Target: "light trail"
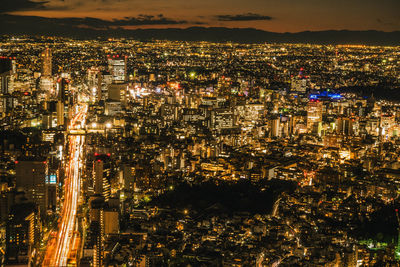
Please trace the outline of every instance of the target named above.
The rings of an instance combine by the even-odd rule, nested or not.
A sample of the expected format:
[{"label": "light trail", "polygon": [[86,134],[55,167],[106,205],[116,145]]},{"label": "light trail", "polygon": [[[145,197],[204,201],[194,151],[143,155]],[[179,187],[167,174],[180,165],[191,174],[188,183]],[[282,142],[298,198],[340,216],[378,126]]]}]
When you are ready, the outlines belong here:
[{"label": "light trail", "polygon": [[[47,248],[43,266],[67,266],[69,257],[72,249],[74,248],[76,237],[75,229],[77,224],[76,219],[78,204],[80,193],[80,170],[82,166],[82,156],[85,136],[71,135],[69,138],[69,160],[65,167],[64,203],[61,215],[61,220],[59,224],[58,232],[56,238],[56,243],[50,241]],[[78,128],[78,123],[81,128],[85,122],[87,111],[87,106],[82,106],[78,112],[71,121],[68,130],[73,130]]]}]

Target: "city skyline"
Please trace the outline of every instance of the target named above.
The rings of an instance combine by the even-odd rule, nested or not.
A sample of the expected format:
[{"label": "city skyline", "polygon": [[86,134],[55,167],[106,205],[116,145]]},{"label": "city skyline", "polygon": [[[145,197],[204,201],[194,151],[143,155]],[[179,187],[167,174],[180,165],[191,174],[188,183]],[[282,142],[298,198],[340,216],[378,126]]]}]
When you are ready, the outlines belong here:
[{"label": "city skyline", "polygon": [[400,90],[400,48],[361,45],[255,44],[163,41],[157,40],[143,42],[127,38],[78,39],[55,37],[4,36],[0,48],[0,204],[0,263],[5,265],[59,266],[220,266],[396,266],[400,260],[400,186],[400,97],[395,93]]},{"label": "city skyline", "polygon": [[355,267],[400,266],[400,21],[398,0],[302,0],[202,0],[115,0],[7,0],[0,8],[0,266],[159,267],[195,266],[236,267],[338,266]]}]

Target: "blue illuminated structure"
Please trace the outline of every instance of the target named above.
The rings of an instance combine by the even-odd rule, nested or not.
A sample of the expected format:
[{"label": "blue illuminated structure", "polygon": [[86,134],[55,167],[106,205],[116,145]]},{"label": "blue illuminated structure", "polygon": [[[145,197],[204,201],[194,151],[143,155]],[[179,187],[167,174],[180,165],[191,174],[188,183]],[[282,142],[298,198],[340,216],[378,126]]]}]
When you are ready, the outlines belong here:
[{"label": "blue illuminated structure", "polygon": [[309,99],[313,99],[316,100],[314,99],[325,98],[329,98],[337,100],[341,99],[343,97],[339,94],[333,93],[331,93],[327,91],[324,91],[319,94],[313,94],[309,95]]}]

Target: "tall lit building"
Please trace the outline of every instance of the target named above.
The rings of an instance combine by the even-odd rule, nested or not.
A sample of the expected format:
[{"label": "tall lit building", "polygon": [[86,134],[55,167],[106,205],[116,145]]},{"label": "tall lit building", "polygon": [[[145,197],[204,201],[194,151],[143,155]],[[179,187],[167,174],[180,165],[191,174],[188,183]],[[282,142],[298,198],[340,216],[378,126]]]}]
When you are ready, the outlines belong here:
[{"label": "tall lit building", "polygon": [[36,204],[29,202],[12,205],[6,225],[6,260],[8,265],[29,266],[33,266],[34,262],[34,256],[39,239],[40,231],[39,215]]},{"label": "tall lit building", "polygon": [[57,82],[57,88],[58,100],[63,102],[66,106],[70,105],[72,103],[70,93],[70,82],[68,79],[64,78],[60,78]]},{"label": "tall lit building", "polygon": [[381,135],[386,138],[391,137],[393,134],[393,128],[396,124],[395,117],[391,115],[382,115],[380,118],[380,123]]},{"label": "tall lit building", "polygon": [[12,61],[10,58],[2,57],[4,58],[0,58],[0,95],[1,99],[0,108],[0,114],[1,112],[4,116],[5,115],[10,112],[13,108],[13,99],[9,91],[13,69],[12,65]]},{"label": "tall lit building", "polygon": [[25,157],[19,158],[16,162],[16,187],[24,190],[28,199],[38,205],[42,214],[45,214],[48,208],[48,192],[47,185],[46,181],[48,173],[47,163],[45,158],[33,157]]},{"label": "tall lit building", "polygon": [[72,98],[70,92],[70,82],[68,79],[64,78],[59,78],[57,82],[57,105],[56,109],[57,113],[57,125],[60,126],[64,126],[66,121],[66,114],[68,111],[68,107],[72,105]]},{"label": "tall lit building", "polygon": [[114,83],[122,83],[126,81],[127,79],[127,56],[114,55],[112,56],[108,56],[108,67],[112,77]]},{"label": "tall lit building", "polygon": [[104,233],[105,235],[114,234],[118,234],[119,230],[119,215],[118,208],[109,208],[105,210],[104,209],[104,214],[103,218],[104,224]]},{"label": "tall lit building", "polygon": [[220,108],[216,109],[213,109],[211,113],[211,125],[213,129],[218,129],[218,130],[222,129],[226,129],[233,128],[235,125],[235,119],[234,112],[229,108]]},{"label": "tall lit building", "polygon": [[57,102],[56,110],[57,112],[57,126],[64,126],[65,124],[64,103],[60,100],[58,101]]},{"label": "tall lit building", "polygon": [[90,198],[90,224],[88,230],[88,239],[86,243],[89,247],[93,249],[93,259],[92,266],[96,267],[98,266],[102,266],[104,249],[104,197],[96,194]]},{"label": "tall lit building", "polygon": [[280,128],[281,125],[280,118],[273,118],[275,119],[271,120],[271,137],[280,137],[281,133]]},{"label": "tall lit building", "polygon": [[40,88],[41,92],[40,96],[40,100],[44,100],[44,99],[48,100],[54,97],[55,92],[54,91],[53,87],[52,70],[52,53],[50,48],[46,48],[42,53],[41,55],[42,59],[42,71],[40,81]]},{"label": "tall lit building", "polygon": [[104,200],[108,201],[111,195],[110,174],[111,170],[111,166],[110,155],[108,154],[96,154],[94,163],[93,168],[93,173],[94,193],[96,194],[101,195],[106,199]]},{"label": "tall lit building", "polygon": [[323,103],[319,100],[311,99],[307,105],[307,128],[309,132],[321,134],[322,122],[323,107]]},{"label": "tall lit building", "polygon": [[353,121],[352,119],[343,117],[341,117],[337,119],[336,127],[336,131],[338,134],[345,135],[352,135],[354,134]]},{"label": "tall lit building", "polygon": [[308,79],[301,77],[295,77],[291,79],[291,91],[297,92],[300,93],[305,93],[307,90]]},{"label": "tall lit building", "polygon": [[309,76],[305,76],[304,74],[304,70],[302,67],[297,75],[292,77],[291,80],[291,91],[297,92],[300,93],[304,93],[306,92],[308,88],[308,84],[310,83],[310,79]]},{"label": "tall lit building", "polygon": [[124,102],[125,98],[126,90],[126,85],[122,84],[110,84],[107,89],[108,93],[107,100],[120,102]]},{"label": "tall lit building", "polygon": [[46,48],[42,53],[41,55],[42,57],[42,76],[52,76],[52,53],[50,48]]},{"label": "tall lit building", "polygon": [[93,67],[88,70],[87,75],[88,85],[91,92],[96,102],[100,101],[102,98],[102,84],[103,82],[102,73],[99,68]]}]

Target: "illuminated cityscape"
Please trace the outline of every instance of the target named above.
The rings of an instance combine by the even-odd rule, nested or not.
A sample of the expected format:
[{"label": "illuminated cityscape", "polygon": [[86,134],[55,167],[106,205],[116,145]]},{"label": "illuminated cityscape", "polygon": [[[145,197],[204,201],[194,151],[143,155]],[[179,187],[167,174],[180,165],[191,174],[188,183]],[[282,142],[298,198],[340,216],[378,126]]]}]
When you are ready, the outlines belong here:
[{"label": "illuminated cityscape", "polygon": [[[335,8],[305,0],[304,22],[293,23],[300,12],[288,8],[286,1],[280,1],[269,13],[253,12],[242,3],[232,3],[232,8],[250,11],[231,13],[223,12],[229,3],[225,0],[208,3],[194,3],[196,11],[188,10],[179,15],[180,1],[171,1],[171,10],[154,1],[153,11],[166,8],[165,14],[145,15],[150,8],[139,0],[133,6],[144,12],[128,14],[133,8],[125,1],[42,1],[20,0],[0,6],[0,20],[6,30],[0,29],[0,194],[0,266],[132,266],[136,267],[169,266],[273,267],[284,266],[400,266],[400,36],[397,3],[388,0],[380,7],[368,0],[364,7],[352,0],[343,7],[339,2]],[[356,21],[347,10],[357,6],[361,8]],[[378,18],[368,24],[365,15],[374,14]],[[329,16],[339,10],[343,21]],[[280,17],[285,9],[289,18]]]},{"label": "illuminated cityscape", "polygon": [[398,151],[400,98],[395,92],[400,86],[400,47],[302,45],[298,44],[252,44],[160,41],[146,42],[124,39],[82,41],[62,38],[24,38],[3,41],[1,64],[2,93],[1,146],[2,153],[1,214],[2,261],[7,264],[26,264],[46,266],[177,266],[202,264],[206,266],[368,266],[395,265],[399,257],[398,228],[399,164]]}]

